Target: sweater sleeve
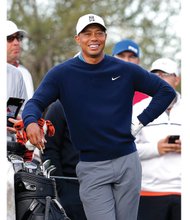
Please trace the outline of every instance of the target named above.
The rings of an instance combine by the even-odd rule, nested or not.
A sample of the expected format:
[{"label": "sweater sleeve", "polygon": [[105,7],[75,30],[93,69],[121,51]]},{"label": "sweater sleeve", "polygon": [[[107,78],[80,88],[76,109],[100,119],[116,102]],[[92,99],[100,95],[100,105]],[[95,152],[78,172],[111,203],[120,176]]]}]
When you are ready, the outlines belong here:
[{"label": "sweater sleeve", "polygon": [[[147,94],[151,95],[152,97],[152,99],[148,106],[144,109],[142,113],[141,113],[137,116],[139,120],[144,126],[151,122],[164,112],[176,96],[176,93],[174,89],[165,81],[159,77],[154,74],[150,73],[149,73],[147,79],[148,77],[147,81],[141,82],[142,83],[146,84]],[[149,79],[150,77],[150,81]]]},{"label": "sweater sleeve", "polygon": [[[164,112],[173,100],[174,99],[176,95],[175,91],[172,88],[166,87],[165,86],[164,90],[159,92],[160,93],[155,96],[157,97],[154,97],[149,105],[138,117],[139,120],[144,126],[151,122]],[[162,99],[158,99],[162,96],[163,95]]]},{"label": "sweater sleeve", "polygon": [[30,123],[35,122],[37,123],[38,119],[41,118],[43,113],[48,106],[57,99],[58,99],[59,89],[58,82],[57,78],[59,74],[59,71],[54,71],[54,69],[51,69],[46,75],[37,89],[34,94],[32,98],[28,100],[23,111],[22,116],[24,123],[25,127],[27,127]]}]

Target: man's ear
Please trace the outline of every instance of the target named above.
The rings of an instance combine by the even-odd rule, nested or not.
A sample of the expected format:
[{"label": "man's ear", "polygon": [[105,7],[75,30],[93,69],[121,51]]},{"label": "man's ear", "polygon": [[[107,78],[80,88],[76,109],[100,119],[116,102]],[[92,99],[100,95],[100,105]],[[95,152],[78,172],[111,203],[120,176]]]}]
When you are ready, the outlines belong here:
[{"label": "man's ear", "polygon": [[181,81],[181,77],[180,76],[176,76],[175,79],[175,86],[177,87],[179,85]]},{"label": "man's ear", "polygon": [[77,44],[80,45],[80,39],[78,35],[75,35],[74,38]]}]

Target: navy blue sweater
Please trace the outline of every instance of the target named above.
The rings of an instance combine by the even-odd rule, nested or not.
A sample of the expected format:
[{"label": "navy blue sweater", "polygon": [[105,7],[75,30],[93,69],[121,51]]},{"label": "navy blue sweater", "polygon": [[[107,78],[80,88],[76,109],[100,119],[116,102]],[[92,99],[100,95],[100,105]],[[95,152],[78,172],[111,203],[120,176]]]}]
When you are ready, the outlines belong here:
[{"label": "navy blue sweater", "polygon": [[36,122],[42,115],[42,113],[48,105],[58,98],[63,105],[71,136],[72,142],[80,152],[80,159],[84,161],[96,161],[107,160],[123,156],[136,151],[136,147],[134,142],[134,138],[131,133],[132,103],[134,92],[139,91],[154,97],[149,105],[138,117],[144,126],[156,118],[164,111],[174,98],[176,94],[173,88],[163,80],[154,74],[150,73],[137,65],[120,60],[111,56],[105,55],[104,59],[99,64],[89,64],[82,61],[77,57],[71,59],[54,67],[46,74],[39,87],[35,92],[32,99],[29,100],[25,106],[22,117],[24,121],[25,127],[32,122]]}]

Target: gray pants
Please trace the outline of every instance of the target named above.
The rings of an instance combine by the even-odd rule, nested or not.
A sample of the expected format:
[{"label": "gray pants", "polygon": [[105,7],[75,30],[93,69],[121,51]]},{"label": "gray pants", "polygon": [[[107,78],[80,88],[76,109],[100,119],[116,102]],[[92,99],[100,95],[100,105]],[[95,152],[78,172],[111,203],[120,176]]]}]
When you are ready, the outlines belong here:
[{"label": "gray pants", "polygon": [[80,197],[83,204],[86,215],[88,220],[137,220],[137,214],[139,201],[139,197],[141,186],[141,166],[137,151],[133,153],[116,159],[103,161],[93,162],[86,162],[80,161],[77,166],[76,170],[77,174],[80,184]]}]

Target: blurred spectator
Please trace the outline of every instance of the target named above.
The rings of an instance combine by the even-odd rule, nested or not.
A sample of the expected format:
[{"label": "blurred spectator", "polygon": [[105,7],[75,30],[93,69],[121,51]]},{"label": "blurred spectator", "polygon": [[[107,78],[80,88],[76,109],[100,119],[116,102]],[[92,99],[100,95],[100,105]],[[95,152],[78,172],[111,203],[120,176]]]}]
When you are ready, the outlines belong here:
[{"label": "blurred spectator", "polygon": [[24,66],[20,64],[20,57],[22,49],[22,41],[25,36],[26,36],[26,32],[24,30],[18,29],[17,25],[13,22],[9,20],[8,20],[6,24],[7,46],[7,62],[19,68],[23,76],[24,81],[26,86],[28,98],[31,98],[33,94],[34,90],[33,82],[32,77],[30,73]]},{"label": "blurred spectator", "polygon": [[[8,101],[9,97],[22,98],[26,100],[25,102],[26,102],[28,98],[27,95],[25,84],[21,73],[16,67],[8,63],[7,64],[7,99]],[[7,161],[7,169],[8,167],[7,174],[7,220],[15,220],[15,209],[14,190],[14,173],[13,168],[11,163]],[[7,128],[7,141],[15,141],[15,134],[8,129],[10,128]],[[21,112],[24,106],[23,104],[23,107],[22,107],[19,115],[21,115]]]},{"label": "blurred spectator", "polygon": [[[181,135],[181,118],[183,113],[182,110],[180,94],[177,91],[177,96],[164,113],[163,113],[156,119],[143,128],[136,137],[136,143],[142,165],[142,188],[138,216],[138,220],[181,220],[181,144],[181,139],[177,140],[170,144],[169,137],[172,135]],[[161,58],[152,63],[151,72],[152,72],[160,77],[168,83],[175,89],[179,85],[180,81],[179,72],[178,72],[176,63],[170,59],[166,58]],[[133,117],[143,110],[152,99],[148,98],[135,105],[133,111]]]},{"label": "blurred spectator", "polygon": [[[8,63],[7,64],[7,101],[10,97],[26,99],[25,100],[24,104],[28,100],[26,88],[25,83],[22,76],[21,72],[14,66]],[[9,141],[14,140],[15,140],[15,135],[8,131],[7,135],[9,136],[7,137]],[[23,105],[19,114],[21,118],[21,113],[24,107],[24,105]]]}]

